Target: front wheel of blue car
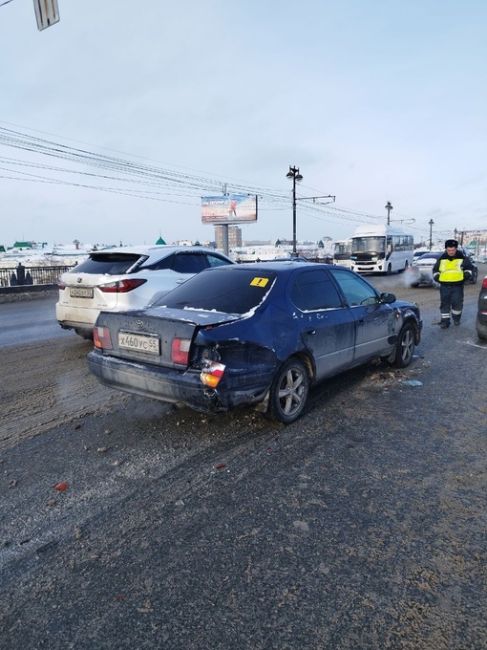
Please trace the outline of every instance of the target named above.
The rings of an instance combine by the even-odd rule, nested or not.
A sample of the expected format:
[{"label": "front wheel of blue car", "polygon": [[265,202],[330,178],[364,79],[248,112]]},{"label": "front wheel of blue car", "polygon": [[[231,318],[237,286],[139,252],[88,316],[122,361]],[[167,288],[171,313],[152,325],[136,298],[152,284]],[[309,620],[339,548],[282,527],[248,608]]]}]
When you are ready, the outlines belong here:
[{"label": "front wheel of blue car", "polygon": [[412,361],[415,349],[415,330],[413,325],[407,322],[403,326],[398,336],[394,356],[393,365],[398,368],[403,368],[408,366]]},{"label": "front wheel of blue car", "polygon": [[278,420],[286,424],[294,422],[302,413],[306,404],[309,392],[309,375],[303,363],[297,359],[290,359],[281,367],[275,377],[270,390],[269,403],[269,415]]}]

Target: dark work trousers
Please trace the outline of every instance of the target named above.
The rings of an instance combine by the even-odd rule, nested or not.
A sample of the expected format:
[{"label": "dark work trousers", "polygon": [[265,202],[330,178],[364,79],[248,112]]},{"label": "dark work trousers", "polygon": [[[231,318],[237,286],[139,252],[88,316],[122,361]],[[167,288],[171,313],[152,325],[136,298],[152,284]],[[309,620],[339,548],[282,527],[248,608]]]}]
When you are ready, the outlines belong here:
[{"label": "dark work trousers", "polygon": [[442,322],[450,323],[450,311],[454,322],[459,322],[461,317],[463,305],[463,298],[464,290],[463,283],[459,284],[440,284],[440,309]]}]

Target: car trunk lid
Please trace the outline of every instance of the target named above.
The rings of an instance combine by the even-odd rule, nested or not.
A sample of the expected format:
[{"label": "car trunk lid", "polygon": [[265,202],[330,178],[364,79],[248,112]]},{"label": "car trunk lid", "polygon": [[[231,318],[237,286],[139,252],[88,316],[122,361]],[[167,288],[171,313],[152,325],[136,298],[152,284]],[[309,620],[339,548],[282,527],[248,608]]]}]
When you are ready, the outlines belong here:
[{"label": "car trunk lid", "polygon": [[113,275],[86,273],[79,273],[71,272],[64,275],[64,294],[61,298],[61,302],[83,308],[95,309],[114,308],[118,302],[118,292],[104,292],[100,288],[107,284],[117,282],[126,277],[125,275]]},{"label": "car trunk lid", "polygon": [[[215,326],[241,319],[239,315],[210,311],[187,309],[176,309],[161,307],[155,307],[150,309],[116,313],[102,312],[98,318],[95,330],[95,345],[102,348],[112,356],[168,367],[187,367],[189,364],[191,344],[198,329]],[[110,331],[107,339],[106,328]]]}]

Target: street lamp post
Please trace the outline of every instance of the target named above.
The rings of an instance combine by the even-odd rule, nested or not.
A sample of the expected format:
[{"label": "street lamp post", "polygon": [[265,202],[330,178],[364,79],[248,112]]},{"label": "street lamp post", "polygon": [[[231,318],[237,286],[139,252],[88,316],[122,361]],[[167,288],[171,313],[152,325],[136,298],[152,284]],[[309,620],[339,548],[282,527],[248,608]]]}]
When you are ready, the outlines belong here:
[{"label": "street lamp post", "polygon": [[433,244],[432,239],[432,228],[434,224],[434,220],[431,218],[428,223],[429,223],[430,228],[429,231],[429,249],[431,252]]},{"label": "street lamp post", "polygon": [[293,199],[292,203],[293,207],[293,245],[292,256],[295,257],[297,256],[296,241],[296,182],[302,181],[303,177],[299,172],[299,168],[295,166],[289,166],[289,170],[285,177],[293,179]]},{"label": "street lamp post", "polygon": [[389,200],[385,206],[386,211],[387,209],[387,225],[390,225],[390,213],[393,208],[393,207],[390,201]]}]

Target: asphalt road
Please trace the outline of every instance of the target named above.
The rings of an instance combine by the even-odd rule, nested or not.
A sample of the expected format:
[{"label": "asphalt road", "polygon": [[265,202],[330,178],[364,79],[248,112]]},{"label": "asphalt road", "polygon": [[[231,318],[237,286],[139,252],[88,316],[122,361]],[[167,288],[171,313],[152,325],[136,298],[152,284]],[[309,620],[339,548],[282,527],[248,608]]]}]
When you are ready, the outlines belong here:
[{"label": "asphalt road", "polygon": [[57,291],[48,297],[30,300],[5,303],[0,303],[0,347],[16,345],[20,346],[35,341],[42,341],[53,338],[72,336],[70,332],[61,328],[55,318],[55,305],[57,301]]},{"label": "asphalt road", "polygon": [[[307,414],[291,426],[272,423],[248,408],[219,416],[204,416],[100,388],[84,370],[84,357],[90,345],[74,335],[1,350],[0,385],[3,414],[0,424],[0,567],[0,648],[183,648],[478,649],[487,647],[486,432],[487,346],[476,340],[474,324],[477,287],[467,287],[463,324],[445,331],[438,329],[438,292],[433,289],[406,289],[400,276],[374,280],[381,288],[418,301],[423,310],[424,336],[413,365],[405,371],[373,366],[349,372],[314,389]],[[19,417],[34,401],[37,413]]]}]

